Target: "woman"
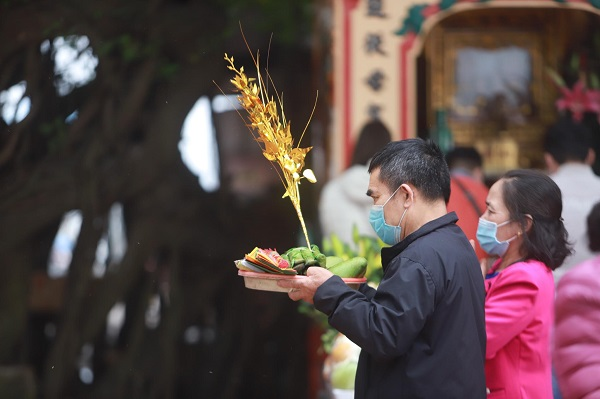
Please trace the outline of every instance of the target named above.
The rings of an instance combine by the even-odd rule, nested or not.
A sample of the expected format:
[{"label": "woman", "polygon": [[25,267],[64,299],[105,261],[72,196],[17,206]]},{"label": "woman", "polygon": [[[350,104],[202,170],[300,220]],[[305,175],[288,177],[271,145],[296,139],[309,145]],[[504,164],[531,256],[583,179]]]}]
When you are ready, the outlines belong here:
[{"label": "woman", "polygon": [[[594,398],[600,398],[600,254],[579,264],[569,271],[558,283],[555,303],[556,319],[554,339],[555,339],[554,360],[555,368],[562,394],[565,399]],[[600,253],[600,201],[593,208],[587,219],[587,232],[589,247],[592,252]]]},{"label": "woman", "polygon": [[515,170],[507,173],[491,187],[487,199],[487,207],[479,222],[477,236],[482,249],[490,255],[498,257],[486,276],[486,294],[485,307],[487,340],[486,357],[486,383],[490,393],[487,398],[508,398],[547,399],[552,397],[550,339],[553,322],[554,283],[552,270],[560,266],[565,258],[571,251],[567,242],[567,234],[561,218],[562,204],[560,188],[547,176],[534,170]]}]

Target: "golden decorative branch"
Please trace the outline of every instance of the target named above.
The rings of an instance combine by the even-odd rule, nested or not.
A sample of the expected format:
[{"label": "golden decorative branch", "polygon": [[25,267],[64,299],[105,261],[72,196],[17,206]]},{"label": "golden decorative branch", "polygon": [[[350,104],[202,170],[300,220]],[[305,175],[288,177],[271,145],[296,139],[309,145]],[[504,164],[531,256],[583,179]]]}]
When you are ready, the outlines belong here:
[{"label": "golden decorative branch", "polygon": [[239,93],[238,100],[243,108],[247,111],[250,122],[249,126],[254,138],[261,148],[263,154],[267,160],[279,166],[279,170],[275,168],[285,189],[282,198],[289,197],[298,215],[308,248],[311,247],[304,219],[301,211],[299,186],[301,178],[305,178],[312,183],[316,182],[316,177],[311,169],[304,169],[306,155],[313,147],[300,148],[299,143],[294,147],[293,138],[291,134],[291,125],[286,119],[283,110],[283,102],[281,97],[277,95],[278,104],[273,97],[269,98],[265,82],[260,73],[258,57],[253,58],[257,72],[257,78],[248,78],[241,66],[238,70],[234,64],[234,59],[226,54],[224,58],[229,64],[227,68],[234,72],[235,76],[231,81]]}]

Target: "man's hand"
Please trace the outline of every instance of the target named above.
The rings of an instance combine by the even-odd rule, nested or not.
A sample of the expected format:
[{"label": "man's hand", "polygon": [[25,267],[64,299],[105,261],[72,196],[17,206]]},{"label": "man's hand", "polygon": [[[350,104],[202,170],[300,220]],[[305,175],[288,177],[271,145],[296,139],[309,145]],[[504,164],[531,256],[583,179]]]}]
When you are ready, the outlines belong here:
[{"label": "man's hand", "polygon": [[481,259],[480,260],[480,268],[484,279],[484,281],[488,272],[489,266],[489,258],[483,258]]},{"label": "man's hand", "polygon": [[285,288],[289,288],[288,296],[294,301],[303,300],[313,305],[313,298],[319,286],[320,286],[334,274],[322,267],[314,266],[308,268],[306,272],[307,278],[287,279],[278,281],[278,286]]},{"label": "man's hand", "polygon": [[490,272],[494,263],[498,258],[496,257],[489,257],[487,258],[482,258],[480,261],[480,266],[485,280],[486,275]]}]

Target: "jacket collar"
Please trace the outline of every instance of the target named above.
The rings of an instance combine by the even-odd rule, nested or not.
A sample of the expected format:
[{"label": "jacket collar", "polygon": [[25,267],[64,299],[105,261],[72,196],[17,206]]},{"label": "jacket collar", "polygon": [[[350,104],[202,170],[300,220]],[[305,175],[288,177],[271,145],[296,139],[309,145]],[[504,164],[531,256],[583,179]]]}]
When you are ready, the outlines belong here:
[{"label": "jacket collar", "polygon": [[384,271],[391,260],[397,256],[413,242],[419,238],[428,234],[431,232],[447,225],[454,224],[459,220],[455,212],[450,212],[443,216],[427,223],[412,233],[407,236],[401,241],[393,246],[385,248],[382,248],[381,252],[382,260],[382,266]]}]

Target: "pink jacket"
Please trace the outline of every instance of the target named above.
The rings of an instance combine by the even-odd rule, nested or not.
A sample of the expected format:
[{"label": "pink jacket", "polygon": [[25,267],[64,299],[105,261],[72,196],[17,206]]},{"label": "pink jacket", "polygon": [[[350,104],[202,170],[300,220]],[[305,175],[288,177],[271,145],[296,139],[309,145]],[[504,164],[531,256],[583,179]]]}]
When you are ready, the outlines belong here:
[{"label": "pink jacket", "polygon": [[[486,358],[486,384],[490,392],[488,399],[552,399],[551,371],[550,336],[553,325],[554,280],[551,270],[539,261],[530,260],[513,264],[492,277],[486,279],[486,297],[485,306],[487,339]],[[491,270],[498,266],[498,260]]]},{"label": "pink jacket", "polygon": [[564,399],[582,398],[589,399],[600,399],[600,255],[590,260],[580,263],[563,276],[558,285],[555,306],[556,312],[554,362],[555,370]]}]

